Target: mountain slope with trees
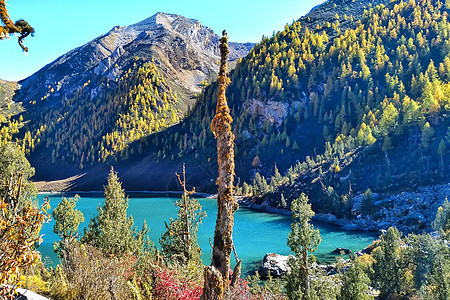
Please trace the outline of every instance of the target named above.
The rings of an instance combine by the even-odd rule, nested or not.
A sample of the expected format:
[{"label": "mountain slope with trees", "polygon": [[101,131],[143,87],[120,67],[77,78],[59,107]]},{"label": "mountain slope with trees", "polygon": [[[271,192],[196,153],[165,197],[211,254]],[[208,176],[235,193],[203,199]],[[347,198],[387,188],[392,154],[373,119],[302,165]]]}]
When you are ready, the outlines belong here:
[{"label": "mountain slope with trees", "polygon": [[[393,1],[388,4],[367,5],[359,20],[354,17],[352,25],[341,29],[340,21],[351,17],[337,14],[321,25],[308,29],[300,20],[269,38],[263,38],[231,73],[231,84],[228,95],[229,103],[235,121],[237,174],[253,188],[252,194],[256,196],[275,191],[276,195],[267,195],[279,202],[284,191],[286,197],[297,197],[300,190],[309,189],[313,200],[326,199],[321,204],[328,208],[330,202],[345,203],[345,197],[371,189],[378,192],[393,192],[422,185],[446,181],[448,170],[449,121],[447,117],[449,103],[447,70],[449,66],[447,6],[439,1]],[[147,139],[150,144],[160,144],[157,157],[161,159],[169,157],[197,164],[203,162],[205,171],[209,166],[205,161],[214,162],[212,137],[208,130],[214,108],[213,100],[218,85],[212,83],[200,97],[199,104],[182,125]],[[264,181],[275,175],[275,165],[287,176],[279,180]],[[312,12],[320,12],[321,6]]]}]

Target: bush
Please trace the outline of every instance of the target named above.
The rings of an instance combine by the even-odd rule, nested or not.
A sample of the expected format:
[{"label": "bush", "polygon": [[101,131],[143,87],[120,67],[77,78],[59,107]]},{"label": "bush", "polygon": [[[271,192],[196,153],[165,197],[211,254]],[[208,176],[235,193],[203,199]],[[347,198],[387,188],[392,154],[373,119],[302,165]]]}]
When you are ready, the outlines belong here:
[{"label": "bush", "polygon": [[177,272],[162,268],[163,269],[155,270],[154,273],[155,277],[153,287],[153,296],[155,299],[174,300],[192,300],[199,299],[202,294],[203,290],[203,285],[186,279],[180,276]]},{"label": "bush", "polygon": [[73,247],[69,248],[61,263],[53,272],[53,277],[50,283],[50,296],[55,299],[133,299],[134,290],[127,281],[133,276],[133,267],[134,257],[129,257],[105,256],[101,251],[94,247],[87,245],[74,244]]}]

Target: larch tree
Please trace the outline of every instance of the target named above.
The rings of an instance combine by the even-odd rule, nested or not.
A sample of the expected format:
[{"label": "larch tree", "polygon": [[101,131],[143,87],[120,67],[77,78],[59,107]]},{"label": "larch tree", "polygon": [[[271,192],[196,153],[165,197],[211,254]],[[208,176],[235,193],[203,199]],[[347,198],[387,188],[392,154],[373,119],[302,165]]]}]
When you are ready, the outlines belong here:
[{"label": "larch tree", "polygon": [[5,0],[0,0],[0,18],[3,25],[4,26],[0,26],[0,40],[10,38],[8,36],[16,33],[20,34],[18,41],[21,48],[26,52],[28,51],[28,48],[23,45],[23,41],[25,37],[35,32],[34,28],[29,25],[28,22],[22,19],[19,20],[14,23],[11,19],[6,8],[6,4]]},{"label": "larch tree", "polygon": [[233,196],[235,172],[234,155],[234,135],[231,130],[231,124],[233,120],[231,116],[226,97],[226,89],[230,82],[227,69],[228,45],[228,38],[225,29],[223,35],[220,41],[221,63],[219,73],[219,87],[216,110],[216,114],[211,123],[211,129],[217,141],[218,162],[219,176],[217,180],[218,188],[218,193],[217,197],[218,209],[215,230],[211,265],[205,268],[205,278],[203,294],[201,299],[205,300],[210,299],[223,299],[230,286],[235,286],[238,282],[240,274],[241,262],[236,256],[237,264],[234,268],[232,278],[230,278],[230,260],[231,252],[235,249],[232,234],[234,222],[234,213],[239,207]]}]

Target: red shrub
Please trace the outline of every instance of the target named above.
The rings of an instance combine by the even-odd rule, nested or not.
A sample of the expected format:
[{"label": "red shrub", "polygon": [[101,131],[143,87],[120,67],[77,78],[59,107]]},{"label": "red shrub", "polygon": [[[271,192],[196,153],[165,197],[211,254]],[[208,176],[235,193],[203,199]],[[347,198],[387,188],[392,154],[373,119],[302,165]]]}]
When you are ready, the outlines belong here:
[{"label": "red shrub", "polygon": [[198,285],[197,283],[180,278],[177,273],[173,271],[168,271],[166,268],[161,270],[156,270],[155,273],[156,277],[154,281],[153,291],[153,295],[156,299],[173,300],[194,300],[199,299],[202,294],[203,290],[203,285]]}]

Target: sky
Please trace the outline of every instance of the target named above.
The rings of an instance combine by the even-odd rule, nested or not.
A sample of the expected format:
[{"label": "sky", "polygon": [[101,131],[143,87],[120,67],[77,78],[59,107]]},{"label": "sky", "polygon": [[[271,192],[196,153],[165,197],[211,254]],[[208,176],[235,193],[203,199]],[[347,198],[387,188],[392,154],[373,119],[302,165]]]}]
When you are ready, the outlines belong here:
[{"label": "sky", "polygon": [[11,36],[9,40],[0,40],[0,79],[12,81],[23,79],[32,74],[65,53],[88,42],[112,29],[115,25],[126,26],[139,22],[159,12],[172,13],[199,20],[203,25],[211,28],[219,35],[223,29],[227,30],[230,41],[235,42],[258,42],[263,35],[271,36],[274,31],[282,30],[285,24],[289,24],[306,14],[315,6],[325,1],[323,0],[279,0],[275,1],[259,0],[230,0],[222,1],[200,0],[130,0],[126,1],[108,0],[7,0],[7,9],[12,20],[25,19],[36,31],[34,37],[28,36],[23,43],[29,48],[29,53],[24,53],[18,44],[17,37]]}]

